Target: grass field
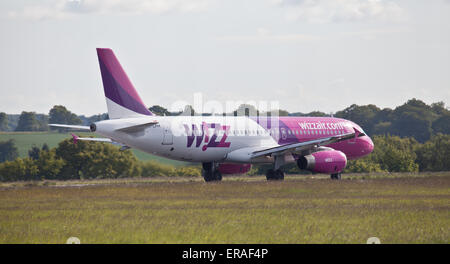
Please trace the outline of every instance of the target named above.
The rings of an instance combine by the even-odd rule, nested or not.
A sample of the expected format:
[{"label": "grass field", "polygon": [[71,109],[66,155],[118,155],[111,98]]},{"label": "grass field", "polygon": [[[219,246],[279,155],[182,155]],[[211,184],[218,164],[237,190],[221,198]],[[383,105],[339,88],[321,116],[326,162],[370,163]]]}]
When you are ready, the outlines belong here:
[{"label": "grass field", "polygon": [[24,183],[11,183],[0,185],[0,243],[65,243],[66,239],[72,236],[78,237],[82,243],[365,243],[369,237],[376,236],[384,243],[450,243],[450,172],[437,174],[398,174],[394,176],[346,175],[342,181],[332,181],[323,176],[287,176],[285,182],[266,182],[263,177],[227,177],[220,183],[205,183],[199,178],[160,178],[56,182]]},{"label": "grass field", "polygon": [[[28,150],[33,146],[41,147],[45,142],[51,148],[56,147],[58,143],[64,140],[64,139],[71,138],[71,133],[44,132],[0,132],[0,141],[5,141],[10,139],[14,139],[19,152],[19,157],[26,157],[28,154]],[[149,160],[154,160],[160,163],[177,166],[185,165],[188,163],[168,159],[149,154],[135,149],[132,149],[133,153],[135,154],[137,158],[144,161]],[[95,134],[85,134],[91,136]],[[75,133],[78,135],[81,133]]]}]

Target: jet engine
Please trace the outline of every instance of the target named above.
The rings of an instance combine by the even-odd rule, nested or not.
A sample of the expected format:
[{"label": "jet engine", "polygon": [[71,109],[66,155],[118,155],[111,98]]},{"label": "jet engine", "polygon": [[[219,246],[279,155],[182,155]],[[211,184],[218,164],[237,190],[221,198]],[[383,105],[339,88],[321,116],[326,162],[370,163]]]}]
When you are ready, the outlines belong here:
[{"label": "jet engine", "polygon": [[328,150],[324,151],[321,151],[313,153],[312,154],[300,157],[297,161],[297,166],[301,169],[309,170],[314,172],[331,174],[335,173],[339,173],[346,167],[347,161],[346,155],[343,152],[335,150]]},{"label": "jet engine", "polygon": [[219,163],[218,170],[223,174],[243,174],[248,172],[251,168],[251,164],[241,164],[225,163],[221,163],[220,165]]}]

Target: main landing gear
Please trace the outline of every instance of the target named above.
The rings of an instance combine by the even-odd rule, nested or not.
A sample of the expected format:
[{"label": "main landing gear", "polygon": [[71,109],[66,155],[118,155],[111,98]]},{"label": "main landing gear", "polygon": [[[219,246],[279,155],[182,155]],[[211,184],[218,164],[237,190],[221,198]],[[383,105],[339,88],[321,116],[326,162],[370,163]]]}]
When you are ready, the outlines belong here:
[{"label": "main landing gear", "polygon": [[202,175],[204,178],[205,182],[217,181],[221,181],[222,180],[222,176],[220,172],[217,168],[216,164],[213,162],[202,163],[203,168],[202,171]]},{"label": "main landing gear", "polygon": [[266,178],[268,181],[273,180],[284,180],[284,173],[281,169],[275,170],[272,169],[268,170],[266,174]]},{"label": "main landing gear", "polygon": [[284,173],[281,167],[285,162],[284,156],[275,156],[274,158],[275,162],[274,163],[274,169],[272,169],[268,170],[266,174],[266,178],[268,181],[275,180],[284,180]]},{"label": "main landing gear", "polygon": [[341,173],[334,173],[336,174],[331,174],[331,179],[334,180],[340,180],[341,178]]}]

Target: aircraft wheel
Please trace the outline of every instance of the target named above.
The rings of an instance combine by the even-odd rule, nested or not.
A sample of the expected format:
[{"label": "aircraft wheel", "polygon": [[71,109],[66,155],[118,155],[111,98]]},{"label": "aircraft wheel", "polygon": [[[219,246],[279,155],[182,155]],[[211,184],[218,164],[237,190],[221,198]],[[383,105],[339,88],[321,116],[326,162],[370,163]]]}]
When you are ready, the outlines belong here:
[{"label": "aircraft wheel", "polygon": [[202,165],[203,167],[202,171],[202,175],[206,183],[207,182],[216,181],[220,181],[222,180],[222,176],[220,172],[221,171],[215,170],[214,166],[215,165],[211,162],[207,163],[203,163]]},{"label": "aircraft wheel", "polygon": [[216,170],[215,172],[214,170],[214,177],[216,181],[221,181],[222,179],[222,173],[221,175],[220,171]]},{"label": "aircraft wheel", "polygon": [[331,174],[331,179],[334,180],[340,180],[341,178],[341,173],[337,173],[335,174]]},{"label": "aircraft wheel", "polygon": [[271,169],[267,171],[266,175],[266,179],[269,180],[284,180],[284,172],[281,170],[275,170]]},{"label": "aircraft wheel", "polygon": [[274,180],[275,178],[275,171],[273,169],[269,169],[266,174],[266,178],[269,182],[269,180]]},{"label": "aircraft wheel", "polygon": [[211,171],[206,170],[202,170],[202,175],[205,181],[205,182],[209,182],[214,180],[214,173]]},{"label": "aircraft wheel", "polygon": [[284,180],[284,173],[283,171],[279,169],[280,170],[277,170],[275,171],[276,175],[276,179],[279,180]]}]

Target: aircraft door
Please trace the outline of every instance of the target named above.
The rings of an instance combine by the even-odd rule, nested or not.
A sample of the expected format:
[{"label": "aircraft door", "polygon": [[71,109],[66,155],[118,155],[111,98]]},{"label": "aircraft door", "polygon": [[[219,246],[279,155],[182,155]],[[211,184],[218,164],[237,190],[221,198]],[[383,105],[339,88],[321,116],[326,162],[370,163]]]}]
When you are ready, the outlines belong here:
[{"label": "aircraft door", "polygon": [[173,143],[173,135],[171,131],[168,127],[164,127],[163,130],[163,140],[162,144],[165,145],[172,145]]}]

